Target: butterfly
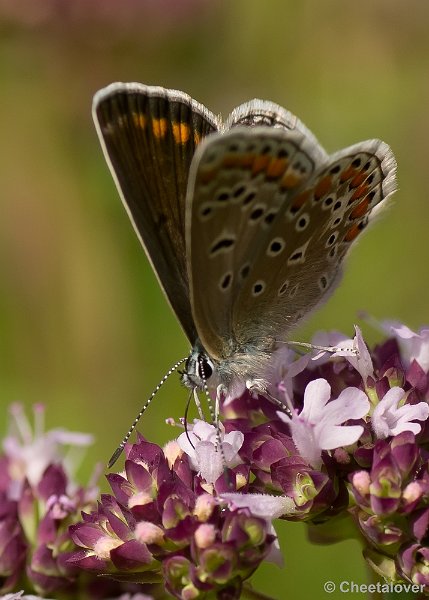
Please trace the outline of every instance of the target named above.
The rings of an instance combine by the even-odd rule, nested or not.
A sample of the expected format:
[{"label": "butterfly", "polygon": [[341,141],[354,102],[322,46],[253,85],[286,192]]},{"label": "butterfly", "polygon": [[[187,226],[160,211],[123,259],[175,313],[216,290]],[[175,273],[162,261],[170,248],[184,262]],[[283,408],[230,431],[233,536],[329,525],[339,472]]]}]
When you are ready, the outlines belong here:
[{"label": "butterfly", "polygon": [[113,83],[94,96],[93,114],[100,141],[126,210],[169,302],[192,346],[182,377],[184,384],[193,389],[212,388],[229,391],[246,386],[262,393],[266,390],[272,355],[299,322],[328,297],[338,283],[344,258],[368,223],[386,204],[395,189],[396,162],[390,147],[377,139],[361,142],[328,156],[311,132],[290,112],[273,102],[253,100],[236,107],[225,121],[183,92],[135,83]]}]

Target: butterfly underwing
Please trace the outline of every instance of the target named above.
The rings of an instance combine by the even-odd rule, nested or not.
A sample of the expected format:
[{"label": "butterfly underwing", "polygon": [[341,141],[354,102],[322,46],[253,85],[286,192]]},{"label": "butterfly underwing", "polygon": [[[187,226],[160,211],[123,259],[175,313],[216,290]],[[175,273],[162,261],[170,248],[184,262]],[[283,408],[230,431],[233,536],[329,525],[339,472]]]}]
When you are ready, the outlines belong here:
[{"label": "butterfly underwing", "polygon": [[272,353],[289,337],[292,329],[331,293],[338,283],[344,258],[370,220],[386,205],[395,188],[396,163],[390,147],[380,140],[368,140],[328,155],[310,131],[290,112],[272,102],[253,100],[237,107],[225,121],[183,92],[134,83],[115,83],[95,94],[93,112],[100,141],[125,207],[161,285],[193,349],[187,361],[182,381],[191,388],[209,387],[227,390],[242,384],[265,392]]}]

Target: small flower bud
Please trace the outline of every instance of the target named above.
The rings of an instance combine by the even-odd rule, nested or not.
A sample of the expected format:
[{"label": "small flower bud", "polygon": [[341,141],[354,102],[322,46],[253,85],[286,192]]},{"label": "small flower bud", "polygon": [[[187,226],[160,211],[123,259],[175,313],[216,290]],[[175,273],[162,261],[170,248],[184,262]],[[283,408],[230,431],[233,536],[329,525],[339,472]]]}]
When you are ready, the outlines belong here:
[{"label": "small flower bud", "polygon": [[197,546],[202,549],[208,548],[216,539],[216,530],[214,526],[210,524],[200,524],[194,534],[195,541]]}]

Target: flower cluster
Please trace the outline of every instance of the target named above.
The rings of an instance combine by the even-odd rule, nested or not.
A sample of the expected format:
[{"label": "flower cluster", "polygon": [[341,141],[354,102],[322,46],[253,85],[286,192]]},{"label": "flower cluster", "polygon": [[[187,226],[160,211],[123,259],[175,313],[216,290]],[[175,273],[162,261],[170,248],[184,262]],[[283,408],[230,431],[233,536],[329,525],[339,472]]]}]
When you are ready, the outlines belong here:
[{"label": "flower cluster", "polygon": [[32,595],[23,595],[24,591],[41,595],[66,598],[76,598],[79,590],[85,589],[90,595],[92,588],[105,589],[106,593],[118,591],[117,584],[98,582],[95,578],[82,573],[69,559],[76,549],[69,532],[69,527],[80,520],[82,510],[88,511],[95,506],[99,491],[95,484],[100,469],[95,469],[93,480],[84,487],[76,484],[75,475],[87,446],[92,443],[92,436],[86,434],[69,432],[62,429],[44,431],[44,408],[40,405],[34,406],[34,426],[29,422],[21,405],[13,404],[10,410],[9,430],[3,441],[3,452],[0,456],[0,594],[5,594],[4,599],[37,598]]},{"label": "flower cluster", "polygon": [[[166,454],[157,446],[141,439],[128,449],[124,473],[107,475],[114,495],[103,495],[96,511],[84,516],[84,522],[71,527],[71,535],[76,544],[83,549],[73,557],[73,564],[98,573],[106,573],[136,582],[163,581],[167,591],[179,598],[198,598],[213,590],[222,591],[222,597],[229,598],[239,597],[243,581],[251,575],[263,559],[267,557],[275,540],[270,524],[263,516],[258,516],[245,507],[232,510],[227,507],[227,502],[204,490],[205,480],[192,469],[190,460],[175,443],[169,443]],[[231,482],[239,477],[231,470]]]},{"label": "flower cluster", "polygon": [[[305,521],[312,527],[312,539],[341,539],[338,517],[357,526],[364,543],[364,556],[377,573],[389,582],[404,581],[421,585],[429,594],[429,329],[414,333],[403,325],[384,324],[391,337],[369,352],[358,327],[353,340],[337,333],[319,335],[312,341],[319,349],[299,357],[288,348],[280,348],[271,360],[267,394],[261,397],[249,386],[232,386],[241,393],[221,398],[221,422],[215,425],[199,420],[186,424],[185,431],[162,449],[139,436],[136,444],[126,444],[124,471],[107,475],[112,494],[104,494],[94,506],[94,490],[69,492],[61,468],[51,464],[40,465],[37,487],[22,476],[20,485],[12,484],[10,475],[0,485],[6,500],[0,520],[0,533],[14,551],[0,553],[0,568],[8,583],[6,590],[16,589],[25,563],[28,576],[44,594],[56,588],[52,581],[73,581],[76,573],[118,581],[147,598],[175,597],[184,600],[212,598],[239,599],[255,569],[266,559],[281,564],[281,555],[272,521],[278,518]],[[46,512],[38,521],[30,510],[36,496]],[[2,459],[6,472],[13,473],[10,448]],[[27,514],[38,536],[30,538],[25,518]],[[37,540],[30,560],[28,538]],[[83,510],[80,523],[75,517],[77,507]]]}]

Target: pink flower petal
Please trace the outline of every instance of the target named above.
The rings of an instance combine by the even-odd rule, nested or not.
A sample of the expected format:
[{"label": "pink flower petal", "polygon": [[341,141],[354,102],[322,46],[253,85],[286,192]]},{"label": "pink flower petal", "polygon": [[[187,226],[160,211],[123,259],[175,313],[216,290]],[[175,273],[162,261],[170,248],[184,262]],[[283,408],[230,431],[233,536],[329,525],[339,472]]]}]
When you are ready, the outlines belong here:
[{"label": "pink flower petal", "polygon": [[287,496],[275,496],[267,494],[260,494],[254,493],[244,494],[229,492],[220,495],[220,498],[226,501],[231,506],[235,508],[248,508],[254,516],[260,517],[266,519],[273,519],[292,514],[296,512],[296,508],[293,499]]},{"label": "pink flower petal", "polygon": [[305,389],[304,398],[304,404],[303,409],[300,414],[300,417],[305,419],[313,423],[317,422],[322,416],[331,394],[331,388],[329,384],[325,379],[320,378],[310,382]]},{"label": "pink flower petal", "polygon": [[337,399],[330,402],[326,405],[322,419],[322,421],[328,421],[334,425],[339,425],[350,419],[359,419],[364,417],[368,414],[370,407],[370,403],[365,393],[359,389],[354,387],[350,387],[343,390]]},{"label": "pink flower petal", "polygon": [[342,426],[336,425],[326,429],[322,430],[318,440],[321,447],[326,450],[332,450],[337,448],[354,444],[359,439],[362,434],[364,429],[363,426],[358,425],[350,426]]},{"label": "pink flower petal", "polygon": [[356,334],[354,340],[354,345],[358,352],[358,356],[346,356],[346,358],[351,365],[360,373],[365,385],[368,377],[372,377],[374,374],[374,369],[371,357],[367,347],[363,339],[362,333],[359,327],[355,325],[355,330]]}]

